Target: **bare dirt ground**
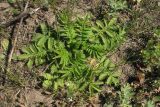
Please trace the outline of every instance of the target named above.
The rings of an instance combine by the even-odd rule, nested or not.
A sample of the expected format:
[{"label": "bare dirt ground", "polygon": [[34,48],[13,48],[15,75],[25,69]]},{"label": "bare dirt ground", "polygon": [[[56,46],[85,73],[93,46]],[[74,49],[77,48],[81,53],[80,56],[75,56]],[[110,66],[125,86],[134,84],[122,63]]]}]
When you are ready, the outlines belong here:
[{"label": "bare dirt ground", "polygon": [[[65,95],[63,93],[59,93],[58,96],[55,96],[50,92],[42,89],[40,85],[40,80],[39,76],[43,73],[45,66],[40,67],[30,70],[25,66],[25,62],[17,61],[12,59],[9,65],[10,73],[6,74],[5,69],[8,56],[5,58],[0,60],[0,107],[43,107],[41,106],[50,107],[56,107],[69,106],[67,107],[82,105],[85,107],[102,107],[103,103],[103,99],[98,96],[96,96],[87,101],[80,102],[78,97],[75,101],[69,102],[65,99]],[[147,0],[140,6],[137,4],[130,4],[133,11],[126,13],[121,13],[119,16],[119,20],[125,22],[129,21],[130,26],[127,35],[128,37],[125,43],[122,44],[116,52],[110,55],[110,59],[114,62],[119,64],[123,60],[125,60],[125,64],[120,65],[119,69],[123,72],[121,77],[121,84],[128,82],[133,83],[133,85],[137,91],[137,95],[142,97],[137,97],[137,103],[141,103],[145,100],[144,97],[153,96],[151,95],[156,94],[151,87],[149,94],[147,94],[138,92],[142,88],[150,88],[149,84],[145,83],[143,75],[147,75],[142,72],[140,68],[143,68],[140,57],[138,55],[141,49],[146,45],[145,42],[148,37],[154,33],[150,31],[154,28],[160,26],[160,6],[157,5],[158,0]],[[51,26],[56,24],[56,14],[57,12],[66,8],[68,3],[67,0],[59,0],[54,7],[46,7],[40,6],[43,4],[34,4],[30,3],[26,11],[32,11],[38,9],[36,12],[31,15],[26,17],[20,25],[20,19],[19,19],[8,26],[9,27],[0,28],[0,43],[7,39],[12,44],[16,34],[17,38],[16,46],[15,44],[14,48],[14,52],[12,57],[16,55],[20,54],[20,49],[24,46],[30,43],[31,39],[33,35],[36,31],[40,23],[46,22]],[[0,2],[0,25],[10,21],[16,17],[23,12],[25,4],[21,4],[11,5],[9,4],[4,0]],[[95,16],[96,19],[100,15],[99,8],[101,4],[99,0],[81,0],[72,6],[73,11],[76,16],[82,16],[88,12],[92,12]],[[0,53],[2,53],[6,56],[10,53],[0,46]],[[104,3],[104,7],[102,6],[104,10],[108,8]],[[107,89],[111,89],[108,87],[104,87],[105,93]],[[146,78],[150,79],[155,78],[151,76]],[[4,76],[7,75],[7,77],[4,82]],[[130,3],[132,0],[128,0],[128,3]],[[12,47],[8,47],[9,50]],[[78,104],[81,102],[83,104]],[[139,75],[142,75],[140,78]]]}]

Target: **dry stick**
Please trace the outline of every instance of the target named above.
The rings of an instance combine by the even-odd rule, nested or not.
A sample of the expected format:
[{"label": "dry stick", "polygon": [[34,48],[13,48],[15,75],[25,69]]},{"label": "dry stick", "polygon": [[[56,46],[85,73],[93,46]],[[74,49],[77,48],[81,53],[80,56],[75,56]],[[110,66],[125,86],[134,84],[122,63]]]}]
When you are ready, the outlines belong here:
[{"label": "dry stick", "polygon": [[[28,0],[24,10],[22,13],[23,14],[21,14],[14,19],[10,21],[5,24],[0,24],[0,27],[7,27],[11,25],[9,24],[13,24],[12,23],[19,20],[20,19],[21,19],[19,24],[17,32],[19,32],[19,30],[23,21],[23,19],[27,16],[31,15],[39,10],[41,8],[37,8],[30,12],[28,12],[26,11],[30,0]],[[17,43],[18,35],[15,35],[15,37],[13,37],[13,42],[11,43],[12,45],[11,49],[9,51],[8,58],[7,56],[6,63],[5,73],[6,75],[8,73],[9,69],[8,68],[10,64],[12,58],[16,43]],[[4,79],[2,84],[5,84],[6,76],[5,74],[4,77],[3,79]]]},{"label": "dry stick", "polygon": [[15,22],[22,18],[29,16],[29,12],[24,11],[24,12],[21,13],[21,14],[7,22],[6,23],[4,22],[0,24],[0,27],[4,28],[8,27],[13,24],[15,23],[13,22]]},{"label": "dry stick", "polygon": [[[7,57],[6,62],[5,74],[3,78],[4,79],[2,84],[4,85],[6,81],[7,76],[6,75],[8,74],[9,70],[10,69],[8,69],[12,58],[15,47],[15,46],[17,42],[18,35],[16,34],[14,35],[13,33],[13,41],[11,41],[11,46],[12,44],[10,51],[9,49],[9,53]],[[22,17],[19,24],[17,31],[18,34],[20,28],[23,21],[23,18],[25,17]],[[29,3],[29,0],[28,0],[25,7],[24,12],[26,11]]]},{"label": "dry stick", "polygon": [[[36,9],[30,12],[26,12],[27,6],[28,8],[28,4],[27,2],[24,12],[21,12],[23,13],[14,19],[5,24],[5,27],[9,26],[11,23],[19,19],[21,19],[18,27],[17,33],[19,33],[20,28],[22,24],[23,20],[25,17],[34,13],[40,9],[41,8],[36,8]],[[6,64],[6,68],[8,68],[8,66],[10,63],[12,58],[16,43],[17,43],[18,35],[15,35],[14,39],[12,43],[12,47],[11,48],[8,55],[8,59]]]},{"label": "dry stick", "polygon": [[[19,34],[16,34],[12,43],[12,46],[8,55],[7,63],[5,64],[7,64],[6,67],[8,70],[8,67],[11,61],[14,51],[16,43],[17,43],[18,35]],[[19,33],[20,28],[22,24],[24,17],[22,17],[19,24],[17,31],[17,33]],[[28,4],[29,4],[29,0],[28,0],[26,4],[24,10],[24,14],[27,10]]]},{"label": "dry stick", "polygon": [[41,8],[37,8],[32,11],[31,12],[27,11],[23,11],[21,14],[7,22],[2,22],[0,25],[1,28],[5,28],[8,27],[13,24],[17,21],[21,19],[22,18],[23,18],[27,17],[31,15],[40,9]]}]

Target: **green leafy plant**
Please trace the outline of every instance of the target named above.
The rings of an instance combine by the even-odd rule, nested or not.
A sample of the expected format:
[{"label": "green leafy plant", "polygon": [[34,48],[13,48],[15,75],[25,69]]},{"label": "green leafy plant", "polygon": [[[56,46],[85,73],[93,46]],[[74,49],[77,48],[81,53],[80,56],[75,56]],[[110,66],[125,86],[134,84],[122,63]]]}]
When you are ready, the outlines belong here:
[{"label": "green leafy plant", "polygon": [[154,101],[150,100],[146,102],[145,107],[155,107]]},{"label": "green leafy plant", "polygon": [[9,4],[10,3],[15,3],[15,0],[7,0]]},{"label": "green leafy plant", "polygon": [[143,50],[142,49],[142,54],[144,61],[145,64],[150,67],[160,67],[160,29],[156,29],[154,34],[153,38],[150,39],[147,44],[146,48]]},{"label": "green leafy plant", "polygon": [[120,10],[127,9],[127,4],[126,0],[109,0],[109,4],[113,12],[119,11]]},{"label": "green leafy plant", "polygon": [[106,56],[107,53],[117,48],[120,43],[124,40],[124,36],[125,32],[123,27],[122,29],[116,22],[116,19],[112,19],[111,21],[107,22],[106,20],[102,21],[98,21],[95,23],[92,22],[89,15],[83,18],[78,18],[75,20],[71,21],[68,15],[65,15],[61,13],[58,17],[59,23],[55,31],[52,30],[44,24],[40,24],[41,33],[36,33],[31,44],[28,46],[22,49],[23,54],[21,54],[18,58],[22,60],[24,59],[27,60],[27,64],[30,69],[33,65],[38,66],[44,64],[48,64],[49,66],[43,76],[44,79],[42,84],[45,88],[50,89],[57,91],[62,88],[66,88],[69,94],[77,90],[80,92],[91,95],[96,92],[101,91],[101,85],[106,84],[115,86],[119,85],[119,79],[120,72],[117,71],[116,67]]},{"label": "green leafy plant", "polygon": [[121,87],[121,91],[119,93],[121,103],[121,107],[132,107],[131,103],[131,99],[132,99],[134,94],[133,91],[132,87],[128,84],[124,85],[124,87]]},{"label": "green leafy plant", "polygon": [[7,52],[9,44],[9,40],[5,39],[2,39],[0,44],[2,47],[3,51],[0,55],[0,59],[3,60],[1,59],[5,59],[5,56]]},{"label": "green leafy plant", "polygon": [[93,31],[94,31],[96,36],[100,39],[100,42],[101,40],[103,44],[106,51],[107,50],[109,52],[115,49],[115,47],[119,47],[117,46],[124,41],[124,36],[125,32],[124,28],[122,28],[117,24],[116,23],[117,19],[116,18],[112,18],[107,24],[106,20],[102,21],[96,21],[96,26],[93,27]]}]

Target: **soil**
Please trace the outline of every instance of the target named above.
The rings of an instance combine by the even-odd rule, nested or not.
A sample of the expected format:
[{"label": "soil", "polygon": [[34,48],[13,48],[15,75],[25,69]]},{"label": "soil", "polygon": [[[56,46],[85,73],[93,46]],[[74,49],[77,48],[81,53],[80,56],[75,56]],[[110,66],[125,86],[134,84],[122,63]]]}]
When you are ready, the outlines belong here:
[{"label": "soil", "polygon": [[[131,8],[131,11],[124,12],[120,12],[119,17],[119,21],[126,23],[130,26],[127,35],[127,39],[114,53],[110,55],[110,59],[116,64],[120,65],[118,70],[122,71],[121,80],[121,84],[131,83],[137,92],[137,96],[143,96],[142,97],[137,97],[137,104],[139,104],[146,100],[144,97],[148,98],[153,95],[156,94],[154,89],[150,87],[149,83],[146,83],[145,77],[152,81],[153,76],[147,77],[144,76],[149,75],[140,70],[145,66],[141,64],[140,50],[145,47],[147,39],[153,34],[152,30],[160,25],[160,6],[157,5],[160,1],[156,0],[141,0],[145,1],[140,4],[136,3],[131,0],[127,0]],[[0,107],[39,107],[43,106],[48,107],[54,107],[69,106],[67,107],[82,105],[85,107],[102,107],[104,103],[103,101],[110,90],[114,96],[114,90],[109,86],[104,87],[104,92],[100,95],[95,96],[86,101],[78,101],[78,98],[70,102],[66,100],[65,96],[60,93],[58,97],[55,97],[52,92],[42,89],[40,85],[40,79],[39,77],[43,72],[46,66],[36,67],[30,71],[26,66],[24,61],[20,61],[12,60],[9,68],[12,73],[6,74],[5,71],[6,63],[6,59],[0,60]],[[78,2],[72,4],[68,7],[69,4],[67,0],[59,0],[52,6],[47,7],[42,4],[36,3],[37,4],[29,3],[27,10],[31,11],[40,7],[40,9],[30,16],[25,18],[20,26],[20,28],[18,31],[19,20],[15,22],[6,28],[0,28],[0,42],[1,42],[7,39],[10,43],[14,38],[16,34],[18,37],[13,56],[20,54],[20,49],[31,42],[32,37],[37,30],[38,26],[42,23],[46,23],[50,26],[54,26],[57,22],[56,15],[57,13],[65,8],[69,8],[73,9],[74,17],[82,17],[88,13],[94,13],[95,19],[101,16],[107,17],[99,10],[100,6],[105,13],[108,8],[108,5],[102,3],[101,0],[81,0]],[[23,12],[23,10],[24,4],[20,2],[21,7],[17,4],[14,5],[10,4],[5,0],[0,1],[0,25],[5,23],[13,19]],[[0,48],[0,53],[7,55],[7,53],[5,49],[4,50],[1,43]],[[144,88],[149,90],[143,93],[140,93],[140,90]],[[8,78],[4,81],[4,76],[8,74]],[[156,106],[158,107],[158,102]],[[10,47],[7,48],[10,49]]]}]

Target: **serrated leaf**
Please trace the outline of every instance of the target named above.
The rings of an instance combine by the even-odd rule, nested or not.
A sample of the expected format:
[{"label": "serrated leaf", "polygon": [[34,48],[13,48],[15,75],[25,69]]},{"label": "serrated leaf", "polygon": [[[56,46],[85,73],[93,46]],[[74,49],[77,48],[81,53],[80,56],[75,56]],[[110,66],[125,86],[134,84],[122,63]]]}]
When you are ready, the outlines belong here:
[{"label": "serrated leaf", "polygon": [[22,52],[26,54],[29,54],[33,52],[27,47],[23,47],[25,48],[22,48]]},{"label": "serrated leaf", "polygon": [[7,51],[9,44],[9,40],[7,39],[3,39],[1,42],[1,44],[4,50]]},{"label": "serrated leaf", "polygon": [[62,79],[58,79],[57,82],[58,86],[63,87],[64,87],[64,80]]},{"label": "serrated leaf", "polygon": [[108,36],[113,38],[115,35],[116,34],[112,31],[108,29],[104,32],[106,32]]},{"label": "serrated leaf", "polygon": [[92,29],[94,31],[99,32],[100,29],[96,26],[93,26]]},{"label": "serrated leaf", "polygon": [[112,76],[109,76],[106,83],[109,85],[113,84],[112,83]]},{"label": "serrated leaf", "polygon": [[101,90],[96,84],[92,84],[92,88],[98,92],[102,91]]},{"label": "serrated leaf", "polygon": [[113,18],[109,21],[108,26],[112,27],[110,26],[112,26],[116,23],[117,19],[118,18]]},{"label": "serrated leaf", "polygon": [[39,65],[39,58],[35,58],[35,65]]},{"label": "serrated leaf", "polygon": [[52,80],[53,78],[53,76],[52,75],[48,73],[44,73],[43,76],[44,78],[48,80]]},{"label": "serrated leaf", "polygon": [[41,23],[43,24],[40,24],[41,29],[43,34],[46,35],[48,33],[48,29],[45,23]]},{"label": "serrated leaf", "polygon": [[53,74],[57,72],[58,71],[57,66],[53,65],[51,67],[51,73]]},{"label": "serrated leaf", "polygon": [[34,60],[30,59],[29,60],[27,63],[28,68],[31,69],[33,66],[33,61]]},{"label": "serrated leaf", "polygon": [[32,38],[32,41],[36,42],[41,38],[44,36],[46,36],[40,33],[36,33]]},{"label": "serrated leaf", "polygon": [[119,36],[124,36],[124,34],[126,34],[124,27],[122,30],[120,27],[119,32]]},{"label": "serrated leaf", "polygon": [[27,54],[22,54],[18,56],[18,60],[19,58],[20,60],[23,59],[27,59],[31,57],[31,55]]},{"label": "serrated leaf", "polygon": [[106,39],[107,40],[104,36],[105,35],[100,35],[101,38],[104,44],[107,45]]},{"label": "serrated leaf", "polygon": [[92,84],[97,85],[102,85],[104,83],[100,81],[97,81]]},{"label": "serrated leaf", "polygon": [[110,61],[109,59],[106,59],[104,63],[105,68],[106,67],[109,67]]},{"label": "serrated leaf", "polygon": [[62,74],[62,78],[69,78],[67,77],[71,78],[69,77],[71,74],[71,72],[66,70],[67,71],[63,70],[59,70],[59,73]]},{"label": "serrated leaf", "polygon": [[150,101],[147,101],[146,107],[155,107],[155,105],[153,101],[149,100]]},{"label": "serrated leaf", "polygon": [[45,42],[46,44],[47,37],[43,36],[42,39],[41,37],[37,43],[37,45],[41,47],[45,47]]},{"label": "serrated leaf", "polygon": [[89,84],[87,83],[89,82],[85,82],[83,83],[79,86],[79,90],[83,91],[84,90],[86,89]]},{"label": "serrated leaf", "polygon": [[100,61],[100,63],[104,62],[106,58],[106,56],[103,56]]},{"label": "serrated leaf", "polygon": [[30,50],[30,53],[28,54],[35,53],[37,52],[37,49],[35,45],[30,45],[28,50]]},{"label": "serrated leaf", "polygon": [[105,19],[103,20],[104,22],[105,27],[108,27],[108,24],[106,20]]},{"label": "serrated leaf", "polygon": [[56,92],[58,89],[58,85],[56,81],[55,80],[53,88]]},{"label": "serrated leaf", "polygon": [[48,88],[52,86],[52,81],[48,80],[47,80],[43,81],[42,87],[43,86],[44,88]]},{"label": "serrated leaf", "polygon": [[108,66],[110,70],[113,70],[115,68],[115,64],[111,63],[110,62]]},{"label": "serrated leaf", "polygon": [[48,41],[48,49],[50,50],[54,49],[52,48],[54,43],[53,39],[49,38]]},{"label": "serrated leaf", "polygon": [[108,75],[108,73],[106,72],[101,74],[100,73],[99,80],[104,80]]},{"label": "serrated leaf", "polygon": [[112,76],[109,76],[106,83],[109,85],[114,84],[116,86],[119,82],[119,80],[111,75]]},{"label": "serrated leaf", "polygon": [[4,54],[0,54],[0,60],[4,59],[5,57],[5,55]]},{"label": "serrated leaf", "polygon": [[100,20],[96,21],[97,26],[98,26],[102,28],[104,28],[104,23],[103,25],[102,21],[98,21]]},{"label": "serrated leaf", "polygon": [[39,65],[43,64],[45,61],[46,60],[39,57],[36,57],[35,60],[35,64],[36,66]]}]

